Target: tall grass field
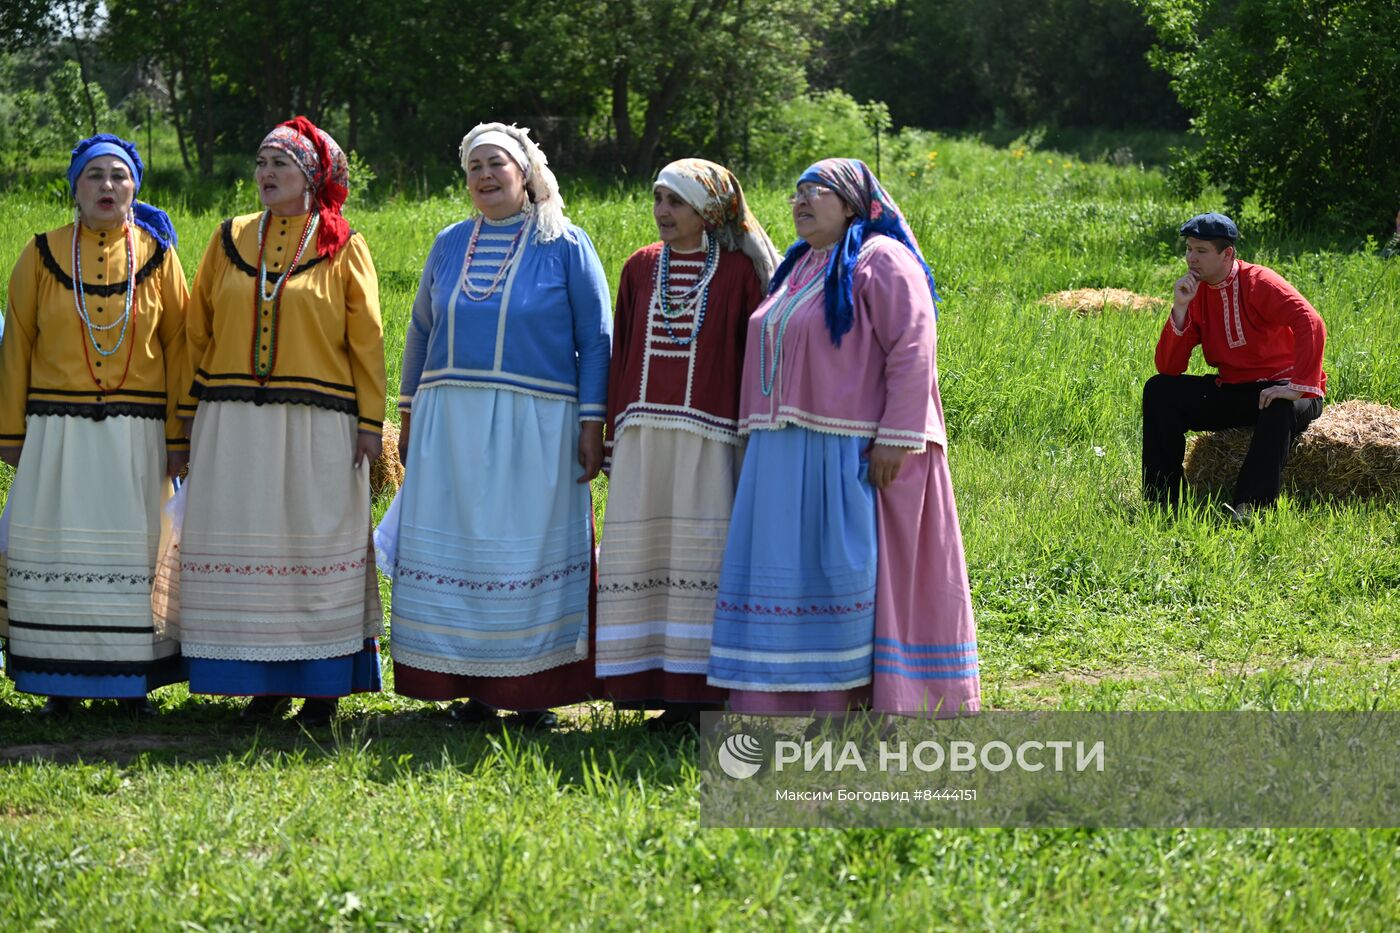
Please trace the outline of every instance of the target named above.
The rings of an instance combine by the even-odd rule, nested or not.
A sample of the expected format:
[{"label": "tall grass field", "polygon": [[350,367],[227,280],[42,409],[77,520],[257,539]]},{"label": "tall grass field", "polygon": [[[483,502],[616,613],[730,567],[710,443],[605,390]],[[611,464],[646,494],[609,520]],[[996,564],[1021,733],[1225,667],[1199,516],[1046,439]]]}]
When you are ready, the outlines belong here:
[{"label": "tall grass field", "polygon": [[[157,719],[133,723],[99,705],[53,725],[33,716],[42,701],[0,684],[0,929],[774,929],[1061,929],[1386,929],[1400,925],[1400,830],[1088,830],[786,831],[700,830],[695,742],[652,737],[639,714],[593,705],[566,710],[566,729],[544,736],[455,728],[440,708],[384,693],[345,700],[333,731],[309,736],[290,725],[253,731],[237,718],[238,703],[160,690]],[[939,281],[939,373],[979,633],[985,704],[992,709],[1359,710],[1400,708],[1400,504],[1285,500],[1250,525],[1227,525],[1206,505],[1172,516],[1140,502],[1140,396],[1166,310],[1075,315],[1040,300],[1063,289],[1112,286],[1165,298],[1184,268],[1175,231],[1184,218],[1220,204],[1176,198],[1160,173],[1045,152],[927,136],[927,149],[885,158],[883,181],[907,214]],[[1246,223],[1241,256],[1276,268],[1311,300],[1327,322],[1329,397],[1400,404],[1400,265],[1349,231],[1299,232]],[[346,211],[370,245],[379,272],[393,400],[410,303],[434,233],[468,213],[461,190],[424,200],[390,201]],[[570,217],[592,235],[613,284],[627,255],[654,238],[648,187],[572,190],[564,179]],[[0,193],[0,256],[11,262],[29,237],[67,221],[71,210],[53,192]],[[255,210],[249,184],[226,197],[223,212],[192,212],[176,190],[147,192],[175,217],[189,275],[224,213]],[[755,187],[752,206],[781,247],[793,238],[784,189]],[[595,487],[600,518],[607,487]]]}]

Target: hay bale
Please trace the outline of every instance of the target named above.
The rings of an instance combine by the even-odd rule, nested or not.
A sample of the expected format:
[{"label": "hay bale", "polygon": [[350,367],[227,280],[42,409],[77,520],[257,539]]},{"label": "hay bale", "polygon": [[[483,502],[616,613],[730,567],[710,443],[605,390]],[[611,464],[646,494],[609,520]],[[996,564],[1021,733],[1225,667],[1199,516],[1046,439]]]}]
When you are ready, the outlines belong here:
[{"label": "hay bale", "polygon": [[1163,298],[1143,295],[1119,288],[1082,288],[1046,295],[1042,301],[1056,307],[1066,309],[1079,316],[1096,316],[1108,310],[1154,311],[1167,306],[1167,301]]},{"label": "hay bale", "polygon": [[370,467],[371,495],[377,497],[379,493],[387,488],[398,489],[403,483],[405,472],[398,453],[399,432],[397,426],[387,420],[383,426],[381,454]]},{"label": "hay bale", "polygon": [[[1324,407],[1322,413],[1299,438],[1282,478],[1285,490],[1302,497],[1338,499],[1353,498],[1400,499],[1400,409],[1362,400],[1352,400]],[[1184,467],[1187,484],[1204,493],[1230,493],[1252,437],[1252,429],[1243,428],[1195,435],[1189,439]]]}]

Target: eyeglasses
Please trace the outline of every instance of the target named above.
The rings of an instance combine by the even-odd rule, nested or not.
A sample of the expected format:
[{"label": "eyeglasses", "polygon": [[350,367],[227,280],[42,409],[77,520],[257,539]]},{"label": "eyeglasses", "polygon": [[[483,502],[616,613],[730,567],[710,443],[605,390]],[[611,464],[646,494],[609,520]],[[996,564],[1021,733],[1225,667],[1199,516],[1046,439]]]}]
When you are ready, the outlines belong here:
[{"label": "eyeglasses", "polygon": [[834,193],[833,189],[826,186],[813,183],[809,183],[797,186],[795,194],[787,198],[788,204],[793,205],[801,201],[813,202],[823,197]]}]

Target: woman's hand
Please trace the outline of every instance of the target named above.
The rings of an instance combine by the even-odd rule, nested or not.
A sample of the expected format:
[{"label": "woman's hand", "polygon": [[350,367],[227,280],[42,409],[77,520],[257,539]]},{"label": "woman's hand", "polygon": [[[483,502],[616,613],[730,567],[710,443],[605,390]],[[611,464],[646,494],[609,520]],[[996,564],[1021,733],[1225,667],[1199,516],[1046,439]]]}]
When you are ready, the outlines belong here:
[{"label": "woman's hand", "polygon": [[578,483],[588,483],[599,474],[603,460],[603,423],[596,421],[582,422],[579,444],[578,461],[584,472],[578,479]]},{"label": "woman's hand", "polygon": [[18,445],[6,445],[0,446],[0,460],[14,468],[18,467],[22,450],[22,444]]},{"label": "woman's hand", "polygon": [[380,435],[370,432],[358,431],[356,437],[353,456],[353,464],[357,468],[363,464],[368,466],[378,459],[382,450],[382,439]]},{"label": "woman's hand", "polygon": [[166,451],[166,462],[165,475],[169,478],[174,479],[187,467],[190,461],[190,452],[186,449],[173,449],[167,446]]},{"label": "woman's hand", "polygon": [[400,463],[406,469],[409,450],[409,440],[411,416],[409,412],[401,412],[401,421],[397,443],[397,447]]},{"label": "woman's hand", "polygon": [[878,490],[883,491],[896,479],[906,456],[913,451],[909,448],[873,443],[868,450],[869,474],[870,483]]}]

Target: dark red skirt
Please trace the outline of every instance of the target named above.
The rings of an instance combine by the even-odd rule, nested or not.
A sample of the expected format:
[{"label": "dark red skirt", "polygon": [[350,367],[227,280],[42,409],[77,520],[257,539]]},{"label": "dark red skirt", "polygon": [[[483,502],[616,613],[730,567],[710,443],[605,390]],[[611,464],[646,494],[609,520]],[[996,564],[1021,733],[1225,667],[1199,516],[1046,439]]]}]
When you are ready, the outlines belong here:
[{"label": "dark red skirt", "polygon": [[723,705],[728,695],[728,689],[708,685],[706,675],[672,673],[657,669],[626,675],[609,677],[601,681],[602,696],[621,707],[643,709],[664,707],[669,704],[706,704]]}]

